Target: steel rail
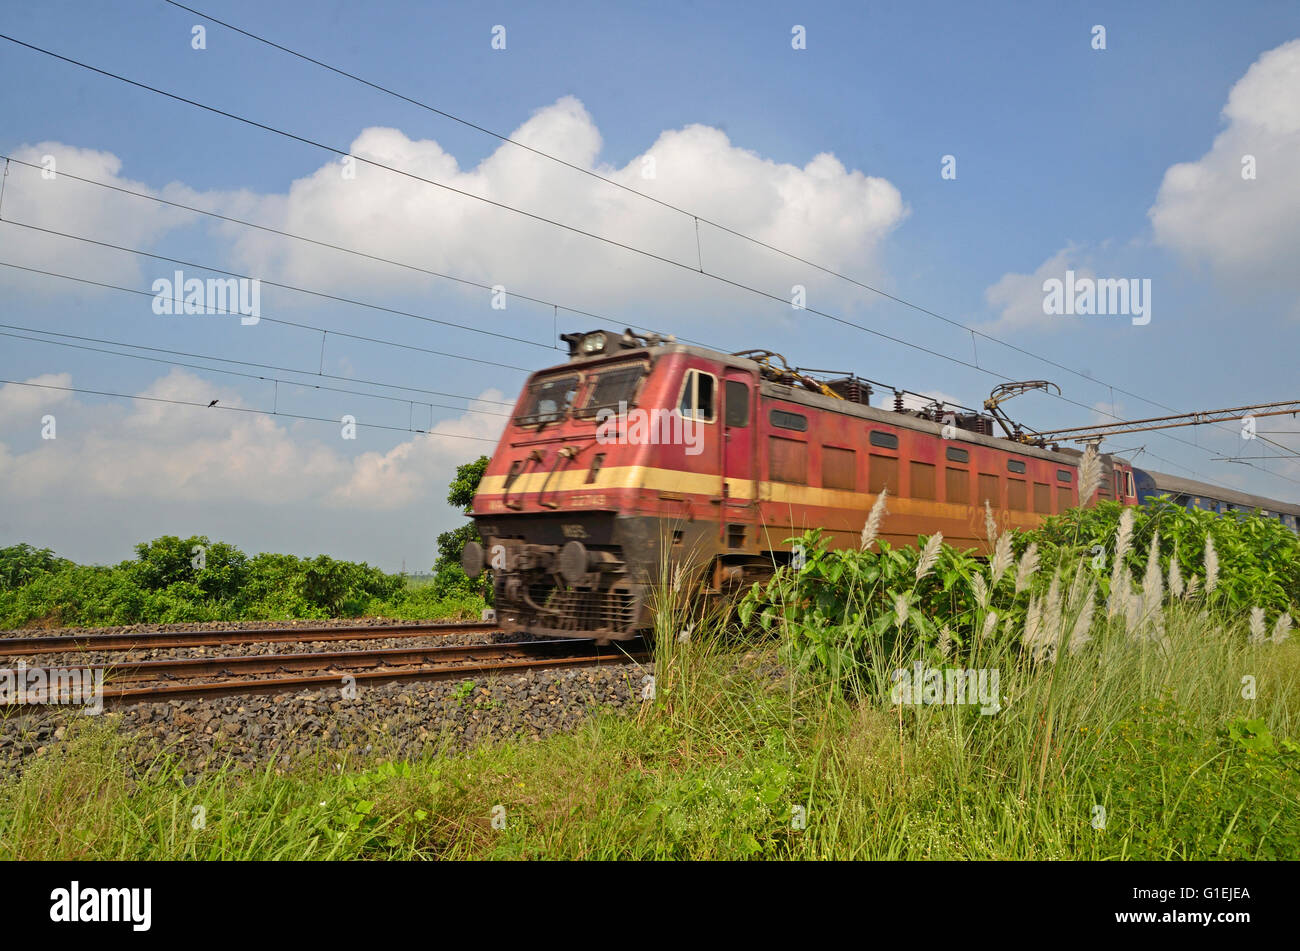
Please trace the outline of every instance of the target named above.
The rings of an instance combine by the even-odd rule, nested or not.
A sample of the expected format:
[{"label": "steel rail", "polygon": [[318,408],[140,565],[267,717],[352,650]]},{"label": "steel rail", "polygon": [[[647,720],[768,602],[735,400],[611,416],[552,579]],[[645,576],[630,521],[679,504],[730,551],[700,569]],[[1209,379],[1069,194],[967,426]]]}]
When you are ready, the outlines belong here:
[{"label": "steel rail", "polygon": [[159,649],[193,646],[216,646],[241,643],[365,640],[489,632],[500,630],[497,624],[489,622],[439,623],[393,625],[364,625],[353,627],[287,627],[190,631],[171,631],[98,634],[49,635],[25,637],[0,637],[0,657],[73,651]]},{"label": "steel rail", "polygon": [[[519,660],[505,660],[476,664],[450,664],[357,670],[352,676],[355,681],[400,682],[441,680],[498,675],[524,671],[634,663],[652,659],[648,650],[634,653],[614,652],[552,658],[534,658]],[[158,684],[102,690],[104,704],[126,704],[280,692],[339,686],[340,678],[333,674],[171,684]],[[37,710],[56,706],[46,701],[29,703],[12,702],[0,708],[16,712],[26,708]]]}]

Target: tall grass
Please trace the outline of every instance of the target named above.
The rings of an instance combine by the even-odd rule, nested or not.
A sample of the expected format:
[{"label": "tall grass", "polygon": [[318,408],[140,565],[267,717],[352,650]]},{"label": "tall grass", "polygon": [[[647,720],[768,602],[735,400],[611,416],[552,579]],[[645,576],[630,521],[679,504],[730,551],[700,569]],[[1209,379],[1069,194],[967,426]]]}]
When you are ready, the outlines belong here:
[{"label": "tall grass", "polygon": [[[988,564],[929,539],[916,549],[891,549],[871,533],[855,551],[828,552],[809,537],[803,566],[786,568],[733,612],[722,602],[688,598],[686,575],[656,592],[654,669],[630,667],[626,687],[637,699],[633,715],[598,715],[569,735],[485,744],[461,755],[438,743],[411,763],[308,761],[292,769],[209,773],[187,787],[182,767],[166,756],[136,764],[134,748],[107,723],[84,723],[63,752],[49,753],[0,786],[0,856],[138,858],[1001,858],[1142,859],[1274,858],[1300,855],[1300,654],[1286,615],[1228,612],[1216,593],[1239,561],[1229,559],[1211,585],[1210,552],[1180,549],[1173,569],[1161,541],[1123,521],[1107,544],[1120,566],[1095,561],[1087,536],[1076,549],[993,537]],[[901,695],[898,673],[919,664],[927,671],[997,671],[996,702],[926,702],[927,694]],[[193,827],[195,806],[205,808],[205,826]]]}]

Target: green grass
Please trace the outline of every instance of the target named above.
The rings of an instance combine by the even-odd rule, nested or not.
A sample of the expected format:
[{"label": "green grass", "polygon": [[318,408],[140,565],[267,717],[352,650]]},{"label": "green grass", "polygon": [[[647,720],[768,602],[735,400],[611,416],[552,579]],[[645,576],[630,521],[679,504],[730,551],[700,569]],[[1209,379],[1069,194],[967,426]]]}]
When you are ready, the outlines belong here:
[{"label": "green grass", "polygon": [[[64,750],[34,760],[22,777],[0,784],[0,857],[136,859],[281,858],[1069,858],[1190,859],[1287,857],[1300,852],[1300,756],[1294,744],[1300,664],[1296,643],[1249,645],[1243,635],[1186,612],[1169,617],[1170,651],[1133,646],[1122,631],[1102,630],[1087,662],[1007,666],[1002,676],[1003,711],[990,717],[964,706],[899,707],[775,674],[773,645],[728,641],[693,630],[688,641],[661,636],[654,697],[634,716],[601,715],[567,736],[484,745],[462,755],[431,754],[415,762],[336,762],[325,757],[287,773],[215,771],[186,787],[183,768],[163,757],[128,771],[129,749],[108,723],[84,719]],[[1241,676],[1256,677],[1256,699],[1242,698]],[[684,626],[667,611],[659,623],[666,635]],[[1097,805],[1107,810],[1104,829],[1093,828]],[[504,828],[492,827],[496,806],[504,809]]]},{"label": "green grass", "polygon": [[[434,744],[415,762],[341,761],[325,754],[288,772],[209,771],[187,786],[184,767],[168,755],[129,767],[140,754],[106,722],[81,719],[67,742],[0,784],[0,857],[148,859],[265,858],[1275,859],[1300,855],[1300,646],[1281,615],[1267,631],[1221,591],[1249,597],[1226,557],[1223,587],[1184,587],[1152,530],[1141,578],[1134,577],[1118,537],[1115,569],[1064,542],[1052,552],[1051,569],[1035,570],[1030,556],[1004,570],[945,548],[827,551],[810,542],[804,567],[786,570],[742,602],[739,615],[753,621],[741,635],[734,617],[680,598],[669,588],[656,593],[654,691],[632,715],[599,714],[568,735],[481,744],[465,755]],[[934,670],[967,669],[998,673],[996,713],[975,704],[902,703],[891,674],[916,662]],[[1096,594],[1098,575],[1118,592],[1113,613]],[[1297,601],[1290,581],[1282,581],[1285,604]]]}]

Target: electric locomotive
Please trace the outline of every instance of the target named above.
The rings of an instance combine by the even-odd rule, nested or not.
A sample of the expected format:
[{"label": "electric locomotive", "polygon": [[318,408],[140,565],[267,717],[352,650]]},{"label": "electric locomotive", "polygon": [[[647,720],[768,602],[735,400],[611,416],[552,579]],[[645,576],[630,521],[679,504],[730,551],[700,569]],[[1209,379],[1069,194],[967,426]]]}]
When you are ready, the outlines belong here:
[{"label": "electric locomotive", "polygon": [[[483,542],[466,545],[462,564],[471,578],[490,568],[499,621],[543,636],[593,636],[602,642],[631,638],[648,627],[648,594],[662,580],[707,595],[726,595],[765,577],[791,557],[790,539],[818,526],[831,547],[856,545],[866,516],[882,491],[889,490],[882,537],[899,546],[940,530],[953,545],[985,550],[985,502],[1002,529],[1026,529],[1077,504],[1080,451],[1032,446],[994,436],[991,416],[871,406],[871,385],[856,377],[818,381],[789,368],[770,351],[723,353],[657,335],[600,331],[564,335],[570,360],[530,376],[479,486],[471,511]],[[1135,470],[1123,460],[1104,454],[1100,497],[1137,504]]]}]

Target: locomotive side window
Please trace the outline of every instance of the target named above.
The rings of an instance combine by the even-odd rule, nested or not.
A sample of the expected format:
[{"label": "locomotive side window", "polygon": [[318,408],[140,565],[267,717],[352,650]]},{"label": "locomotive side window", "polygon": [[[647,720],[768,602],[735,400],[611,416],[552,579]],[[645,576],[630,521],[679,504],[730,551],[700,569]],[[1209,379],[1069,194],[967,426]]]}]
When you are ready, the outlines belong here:
[{"label": "locomotive side window", "polygon": [[928,463],[914,461],[909,464],[909,472],[911,484],[910,494],[913,498],[931,500],[936,499],[935,466]]},{"label": "locomotive side window", "polygon": [[736,428],[748,426],[749,418],[749,387],[743,382],[735,380],[727,380],[725,386],[725,426]]},{"label": "locomotive side window", "polygon": [[771,422],[773,426],[800,432],[806,432],[808,427],[807,417],[800,414],[773,409],[771,413]]},{"label": "locomotive side window", "polygon": [[969,502],[970,477],[967,470],[947,466],[946,471],[945,502],[965,504]]},{"label": "locomotive side window", "polygon": [[1070,487],[1057,485],[1057,511],[1063,513],[1074,506],[1074,493]]},{"label": "locomotive side window", "polygon": [[822,486],[826,488],[853,491],[856,487],[856,454],[854,450],[825,446],[822,449]]},{"label": "locomotive side window", "polygon": [[947,460],[960,463],[969,463],[969,453],[967,450],[955,447],[948,447],[946,450],[946,456]]},{"label": "locomotive side window", "polygon": [[679,406],[679,410],[683,419],[693,419],[703,422],[713,422],[715,418],[715,407],[716,377],[692,368],[685,375]]},{"label": "locomotive side window", "polygon": [[595,415],[602,409],[610,409],[618,411],[621,404],[632,405],[638,385],[645,372],[644,364],[638,364],[618,366],[600,371],[595,374],[586,399],[581,410],[582,416]]},{"label": "locomotive side window", "polygon": [[769,476],[774,481],[803,485],[807,484],[808,465],[807,460],[807,442],[775,436],[769,436]]},{"label": "locomotive side window", "polygon": [[1124,473],[1126,482],[1127,494],[1129,496],[1136,496],[1136,493],[1133,474],[1130,470]]},{"label": "locomotive side window", "polygon": [[539,380],[533,384],[523,411],[515,421],[521,425],[534,425],[559,422],[569,410],[578,388],[579,378],[575,375]]},{"label": "locomotive side window", "polygon": [[1002,507],[1001,494],[998,475],[994,474],[980,473],[978,479],[979,504],[982,506],[986,500],[994,509]]},{"label": "locomotive side window", "polygon": [[1020,474],[1024,474],[1026,471],[1026,465],[1023,461],[1014,459],[1009,459],[1007,463],[1007,469],[1012,472]]},{"label": "locomotive side window", "polygon": [[870,444],[875,447],[891,449],[898,449],[899,443],[898,436],[887,432],[876,430],[871,430],[869,437]]},{"label": "locomotive side window", "polygon": [[1028,511],[1028,492],[1025,480],[1017,479],[1008,479],[1007,498],[1007,508],[1022,511]]},{"label": "locomotive side window", "polygon": [[1062,469],[1057,469],[1057,481],[1064,483],[1072,483],[1073,475],[1070,470]]},{"label": "locomotive side window", "polygon": [[869,479],[868,492],[873,493],[879,493],[882,489],[889,488],[891,492],[897,492],[899,484],[898,479],[898,459],[893,457],[871,454],[869,458]]}]

